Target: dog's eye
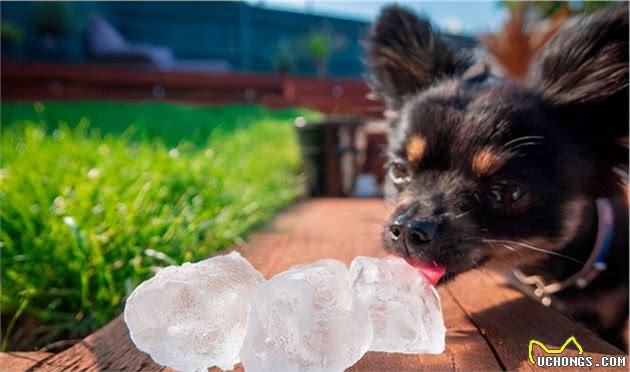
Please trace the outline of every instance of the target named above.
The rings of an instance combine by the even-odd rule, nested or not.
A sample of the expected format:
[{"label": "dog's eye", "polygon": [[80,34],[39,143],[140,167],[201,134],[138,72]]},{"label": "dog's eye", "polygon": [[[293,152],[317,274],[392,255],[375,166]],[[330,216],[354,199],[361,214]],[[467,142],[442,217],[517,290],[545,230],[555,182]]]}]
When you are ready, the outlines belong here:
[{"label": "dog's eye", "polygon": [[513,183],[503,182],[492,185],[489,190],[490,196],[493,202],[497,206],[501,206],[510,205],[517,202],[523,197],[524,193],[523,189],[520,186]]},{"label": "dog's eye", "polygon": [[404,163],[397,162],[390,165],[390,176],[392,180],[395,184],[399,185],[409,182],[410,178],[407,166]]}]

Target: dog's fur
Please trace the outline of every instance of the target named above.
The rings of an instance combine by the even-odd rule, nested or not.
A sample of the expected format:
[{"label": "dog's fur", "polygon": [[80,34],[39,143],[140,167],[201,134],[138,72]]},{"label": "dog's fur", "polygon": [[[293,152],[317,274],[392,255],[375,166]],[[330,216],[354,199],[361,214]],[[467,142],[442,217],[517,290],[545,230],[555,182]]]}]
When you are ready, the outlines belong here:
[{"label": "dog's fur", "polygon": [[[615,204],[615,230],[613,246],[607,259],[608,269],[585,289],[571,289],[561,292],[555,302],[565,304],[570,316],[585,322],[617,345],[622,345],[621,331],[628,317],[628,227],[627,184],[628,152],[628,8],[626,4],[612,7],[593,15],[569,20],[553,37],[536,58],[527,77],[521,82],[510,81],[493,75],[470,56],[450,50],[433,31],[429,22],[398,6],[386,7],[371,29],[366,51],[366,60],[370,73],[368,80],[375,93],[383,99],[393,117],[388,149],[390,176],[385,187],[387,199],[396,205],[384,230],[383,238],[388,251],[444,266],[447,271],[442,281],[488,262],[498,261],[552,281],[564,279],[583,267],[573,260],[585,262],[592,251],[597,230],[596,197],[609,197]],[[401,215],[438,223],[437,234],[431,242],[411,249],[389,235],[388,226]],[[625,182],[614,172],[613,167],[625,175]]]}]

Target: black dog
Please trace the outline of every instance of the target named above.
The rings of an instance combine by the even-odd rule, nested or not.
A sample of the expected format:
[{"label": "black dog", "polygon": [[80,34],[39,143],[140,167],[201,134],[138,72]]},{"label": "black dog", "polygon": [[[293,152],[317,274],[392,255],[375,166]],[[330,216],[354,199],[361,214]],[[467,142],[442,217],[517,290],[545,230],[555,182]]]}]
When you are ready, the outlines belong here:
[{"label": "black dog", "polygon": [[627,180],[628,158],[628,8],[626,4],[566,22],[537,56],[526,79],[519,83],[494,76],[469,56],[455,53],[433,32],[428,22],[397,6],[385,8],[371,30],[366,50],[371,87],[386,103],[393,119],[388,149],[389,171],[385,194],[397,207],[384,228],[383,239],[388,250],[435,274],[443,281],[488,262],[498,261],[520,269],[515,273],[523,286],[533,285],[537,297],[593,327],[611,342],[622,346],[628,315],[628,209]]}]

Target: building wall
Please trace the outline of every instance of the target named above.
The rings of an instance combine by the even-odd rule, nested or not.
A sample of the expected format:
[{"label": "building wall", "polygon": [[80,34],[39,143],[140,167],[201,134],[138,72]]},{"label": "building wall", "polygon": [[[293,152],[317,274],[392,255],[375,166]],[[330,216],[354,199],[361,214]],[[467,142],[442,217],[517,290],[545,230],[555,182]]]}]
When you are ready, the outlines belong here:
[{"label": "building wall", "polygon": [[[293,69],[292,73],[304,75],[315,75],[315,67],[306,49],[307,38],[311,32],[326,30],[338,41],[340,46],[331,56],[328,66],[328,76],[360,77],[362,73],[360,40],[365,36],[369,26],[366,22],[267,9],[241,2],[80,2],[68,3],[77,30],[67,38],[65,50],[56,54],[41,54],[44,49],[32,18],[42,4],[23,2],[2,2],[2,18],[20,24],[28,34],[19,58],[30,60],[57,60],[79,62],[87,60],[83,33],[91,13],[98,13],[110,22],[131,42],[165,46],[171,48],[178,59],[195,60],[223,60],[228,62],[234,71],[274,72],[282,54],[283,47],[291,52]],[[471,39],[461,38],[461,42],[474,44]]]}]

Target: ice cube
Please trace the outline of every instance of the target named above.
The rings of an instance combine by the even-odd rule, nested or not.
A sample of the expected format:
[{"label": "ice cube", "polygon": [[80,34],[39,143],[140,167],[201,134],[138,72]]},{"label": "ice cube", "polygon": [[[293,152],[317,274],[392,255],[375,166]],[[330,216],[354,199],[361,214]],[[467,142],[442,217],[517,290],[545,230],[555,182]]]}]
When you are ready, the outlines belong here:
[{"label": "ice cube", "polygon": [[249,300],[256,287],[264,281],[264,277],[257,271],[238,253],[234,252],[227,255],[214,257],[194,264],[186,263],[181,266],[170,266],[163,269],[154,276],[137,287],[127,300],[124,312],[124,318],[130,332],[131,339],[139,349],[146,352],[159,364],[183,371],[205,371],[208,367],[217,366],[223,369],[232,369],[234,365],[239,362],[239,354],[244,338],[249,309]]},{"label": "ice cube", "polygon": [[341,261],[326,259],[307,264],[295,266],[260,285],[256,291],[253,299],[247,331],[241,355],[243,366],[247,372],[270,371],[278,371],[289,372],[342,371],[355,363],[364,355],[372,341],[372,324],[367,308],[354,293],[350,285],[348,268]]},{"label": "ice cube", "polygon": [[350,274],[355,292],[368,307],[373,321],[374,333],[373,342],[370,347],[369,351],[391,352],[412,354],[421,353],[440,353],[444,351],[445,345],[445,329],[439,295],[433,286],[416,270],[399,257],[390,256],[383,259],[368,257],[356,257],[350,265]]}]

